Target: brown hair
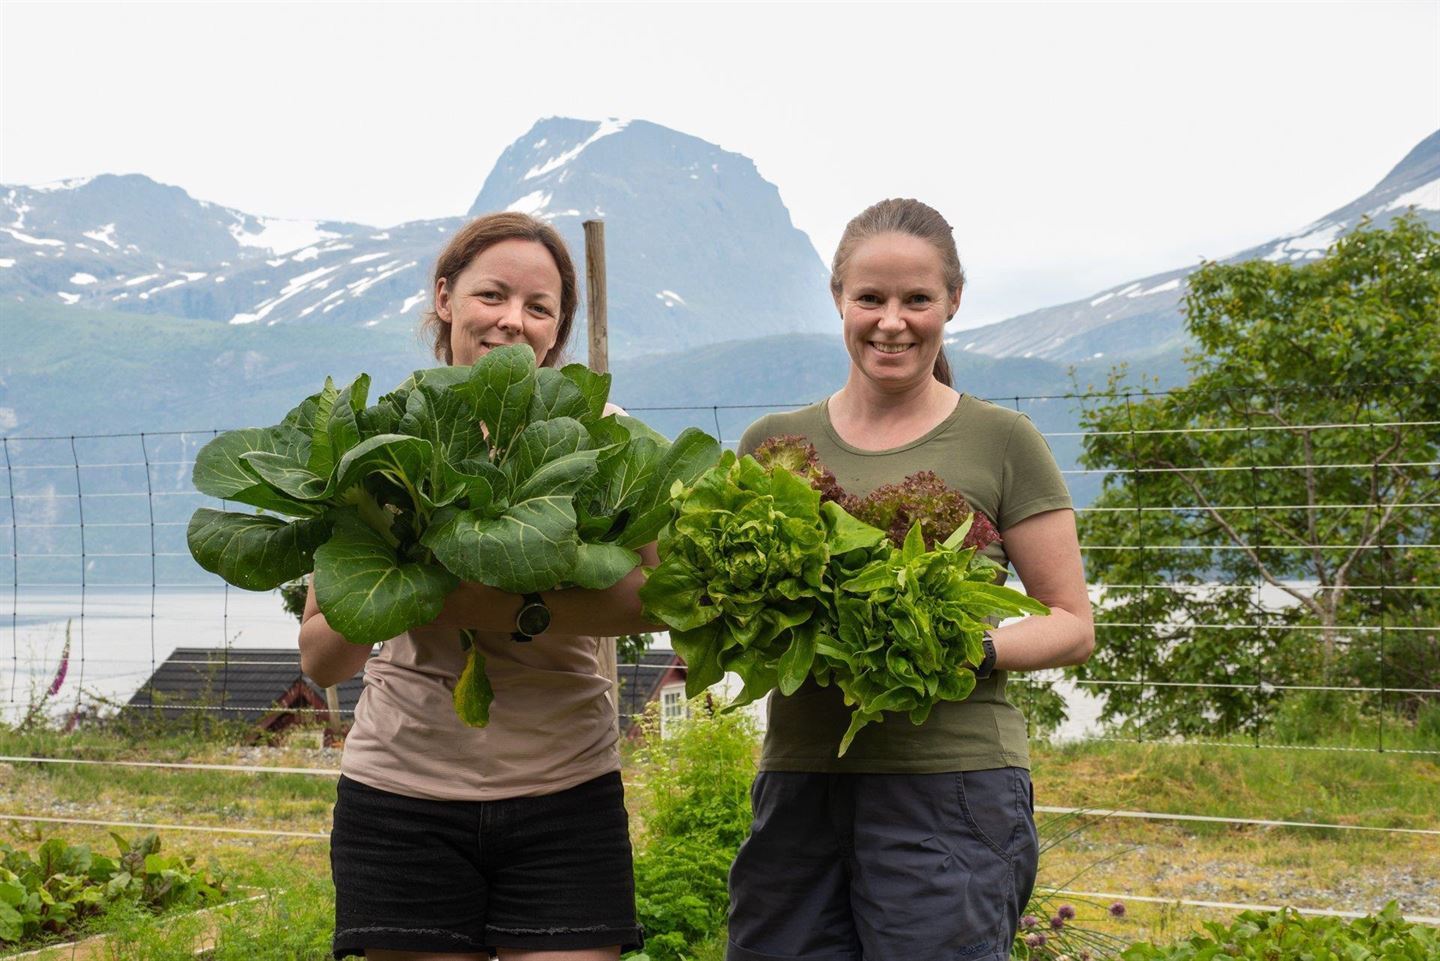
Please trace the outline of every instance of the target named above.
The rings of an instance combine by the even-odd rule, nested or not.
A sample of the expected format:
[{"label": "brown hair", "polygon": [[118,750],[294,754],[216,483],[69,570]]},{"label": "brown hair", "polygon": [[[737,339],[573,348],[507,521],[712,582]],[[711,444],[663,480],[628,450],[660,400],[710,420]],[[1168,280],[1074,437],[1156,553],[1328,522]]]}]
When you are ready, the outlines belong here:
[{"label": "brown hair", "polygon": [[[842,289],[842,277],[849,260],[861,243],[875,236],[886,233],[900,233],[927,241],[941,257],[947,291],[963,289],[965,278],[951,227],[939,212],[918,200],[893,198],[881,201],[864,210],[847,224],[833,258],[830,284],[832,295],[838,298]],[[934,364],[934,377],[947,386],[953,386],[953,380],[943,344]]]},{"label": "brown hair", "polygon": [[555,344],[545,357],[542,366],[557,366],[570,334],[578,305],[578,289],[576,269],[563,239],[553,226],[527,214],[515,212],[502,212],[484,215],[470,222],[453,236],[437,259],[431,285],[432,305],[421,320],[420,331],[421,338],[429,340],[435,356],[448,365],[454,362],[450,340],[451,326],[440,319],[434,307],[434,294],[442,277],[452,289],[459,275],[485,250],[502,241],[513,239],[527,240],[542,244],[551,254],[562,279],[559,318]]}]

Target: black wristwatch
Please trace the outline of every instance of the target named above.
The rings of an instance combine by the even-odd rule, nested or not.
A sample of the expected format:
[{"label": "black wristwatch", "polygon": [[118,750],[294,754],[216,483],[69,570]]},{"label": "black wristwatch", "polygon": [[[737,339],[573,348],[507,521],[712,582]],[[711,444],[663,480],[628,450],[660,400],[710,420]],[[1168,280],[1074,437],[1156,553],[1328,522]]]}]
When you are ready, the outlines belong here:
[{"label": "black wristwatch", "polygon": [[524,595],[522,606],[516,616],[516,628],[511,637],[514,642],[528,642],[548,629],[551,619],[551,612],[540,595],[532,592]]},{"label": "black wristwatch", "polygon": [[983,655],[980,663],[975,669],[976,680],[984,680],[989,678],[993,672],[997,657],[996,651],[992,635],[988,630],[982,635],[982,643]]}]

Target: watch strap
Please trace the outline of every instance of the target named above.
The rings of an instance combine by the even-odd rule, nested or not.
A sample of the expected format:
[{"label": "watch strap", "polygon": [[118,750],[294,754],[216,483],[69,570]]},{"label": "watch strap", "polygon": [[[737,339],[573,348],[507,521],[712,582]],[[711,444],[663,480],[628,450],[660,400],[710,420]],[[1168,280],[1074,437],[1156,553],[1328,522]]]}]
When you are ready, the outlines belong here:
[{"label": "watch strap", "polygon": [[976,680],[984,680],[989,678],[993,672],[997,657],[995,646],[991,632],[985,631],[982,637],[982,643],[983,655],[980,663],[975,670]]}]

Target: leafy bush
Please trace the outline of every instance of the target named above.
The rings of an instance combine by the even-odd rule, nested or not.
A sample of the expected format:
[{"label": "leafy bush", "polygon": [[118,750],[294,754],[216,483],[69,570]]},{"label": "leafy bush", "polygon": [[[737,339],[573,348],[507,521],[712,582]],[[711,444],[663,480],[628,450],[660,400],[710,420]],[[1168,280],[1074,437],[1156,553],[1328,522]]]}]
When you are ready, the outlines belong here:
[{"label": "leafy bush", "polygon": [[654,704],[642,722],[643,745],[631,759],[630,789],[638,823],[635,866],[638,916],[646,931],[645,953],[633,957],[653,961],[678,961],[694,957],[699,948],[724,933],[728,906],[727,878],[730,866],[752,822],[748,792],[755,773],[756,728],[744,714],[718,714],[670,725],[668,737],[661,738]]},{"label": "leafy bush", "polygon": [[1281,961],[1288,958],[1309,961],[1431,961],[1440,956],[1440,931],[1404,921],[1395,902],[1390,903],[1378,914],[1351,921],[1328,917],[1308,918],[1290,909],[1272,913],[1247,911],[1228,925],[1212,922],[1203,925],[1208,933],[1165,947],[1148,944],[1134,944],[1121,955],[1123,961],[1206,961],[1236,958],[1251,961]]},{"label": "leafy bush", "polygon": [[156,834],[146,834],[133,843],[112,832],[118,855],[113,858],[93,852],[87,844],[71,845],[55,837],[41,843],[34,855],[0,842],[0,946],[70,933],[115,902],[126,902],[157,912],[177,907],[216,903],[225,896],[223,880],[206,870],[195,870],[193,858],[160,855],[160,840]]}]

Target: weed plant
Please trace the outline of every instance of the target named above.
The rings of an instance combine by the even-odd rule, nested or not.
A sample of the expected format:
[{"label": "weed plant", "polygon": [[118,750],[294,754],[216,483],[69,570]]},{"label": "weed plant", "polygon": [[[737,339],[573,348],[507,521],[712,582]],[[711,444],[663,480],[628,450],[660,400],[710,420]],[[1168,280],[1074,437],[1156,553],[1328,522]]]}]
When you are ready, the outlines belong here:
[{"label": "weed plant", "polygon": [[654,703],[640,722],[642,743],[629,759],[628,782],[638,817],[635,821],[637,912],[646,932],[645,953],[630,956],[638,961],[683,961],[715,954],[723,942],[728,902],[727,879],[730,866],[749,829],[751,818],[749,792],[755,773],[756,732],[752,721],[742,713],[712,714],[704,699],[696,699],[691,708],[701,716],[667,725],[663,738]]}]

